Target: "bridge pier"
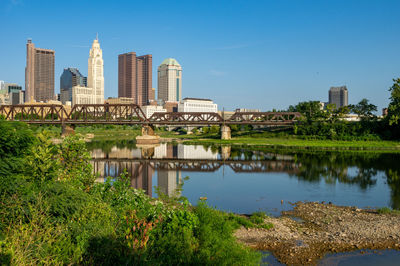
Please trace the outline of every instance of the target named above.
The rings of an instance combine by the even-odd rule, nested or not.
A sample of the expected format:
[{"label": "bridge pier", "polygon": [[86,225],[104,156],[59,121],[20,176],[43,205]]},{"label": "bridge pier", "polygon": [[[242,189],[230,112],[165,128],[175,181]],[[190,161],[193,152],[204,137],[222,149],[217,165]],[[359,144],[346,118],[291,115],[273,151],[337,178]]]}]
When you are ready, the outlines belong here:
[{"label": "bridge pier", "polygon": [[229,126],[223,125],[221,127],[221,139],[223,140],[227,140],[231,139],[231,130]]},{"label": "bridge pier", "polygon": [[155,135],[153,127],[150,125],[143,125],[141,131],[142,135],[136,137],[136,143],[139,144],[149,145],[150,144],[158,144],[160,141],[160,137],[156,135]]},{"label": "bridge pier", "polygon": [[62,124],[62,129],[61,136],[64,137],[74,134],[75,134],[75,127],[74,125],[70,125]]}]

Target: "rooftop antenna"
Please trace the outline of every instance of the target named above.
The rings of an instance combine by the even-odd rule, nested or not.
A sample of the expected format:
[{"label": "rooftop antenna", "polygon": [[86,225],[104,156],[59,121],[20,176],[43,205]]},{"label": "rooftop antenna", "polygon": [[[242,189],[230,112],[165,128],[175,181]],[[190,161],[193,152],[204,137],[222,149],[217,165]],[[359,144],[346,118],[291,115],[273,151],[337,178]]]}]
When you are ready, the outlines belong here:
[{"label": "rooftop antenna", "polygon": [[96,39],[98,42],[98,33],[96,33]]}]

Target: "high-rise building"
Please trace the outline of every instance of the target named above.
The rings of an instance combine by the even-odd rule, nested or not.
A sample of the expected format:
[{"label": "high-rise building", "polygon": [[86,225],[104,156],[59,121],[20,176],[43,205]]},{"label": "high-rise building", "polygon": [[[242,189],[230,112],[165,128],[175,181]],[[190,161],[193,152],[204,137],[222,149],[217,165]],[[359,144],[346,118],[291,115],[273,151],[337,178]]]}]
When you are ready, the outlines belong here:
[{"label": "high-rise building", "polygon": [[0,80],[0,90],[3,90],[5,85],[5,82],[2,80]]},{"label": "high-rise building", "polygon": [[136,56],[136,52],[131,52],[127,53],[118,55],[118,97],[125,97],[134,99],[134,103],[141,105],[146,105],[154,100],[154,95],[152,89],[152,55]]},{"label": "high-rise building", "polygon": [[37,101],[45,102],[49,100],[53,100],[54,96],[54,73],[55,55],[55,51],[47,49],[35,48],[35,47],[31,40],[28,40],[27,45],[27,53],[25,75],[25,91],[26,89],[25,101],[30,101],[31,97],[32,98]]},{"label": "high-rise building", "polygon": [[161,64],[158,68],[158,99],[164,102],[177,102],[181,101],[182,97],[182,68],[179,63],[175,59],[171,58],[166,58]]},{"label": "high-rise building", "polygon": [[95,104],[104,104],[104,74],[103,70],[104,64],[102,56],[102,51],[97,36],[93,42],[92,47],[90,51],[88,62],[88,70],[87,85],[89,88],[93,88],[94,98]]},{"label": "high-rise building", "polygon": [[87,78],[82,75],[77,68],[65,68],[60,78],[60,101],[64,104],[68,101],[72,102],[72,87],[77,86],[83,87],[87,87]]},{"label": "high-rise building", "polygon": [[342,86],[338,87],[331,87],[329,91],[329,104],[335,104],[337,109],[338,108],[349,105],[348,104],[348,90],[346,86]]}]

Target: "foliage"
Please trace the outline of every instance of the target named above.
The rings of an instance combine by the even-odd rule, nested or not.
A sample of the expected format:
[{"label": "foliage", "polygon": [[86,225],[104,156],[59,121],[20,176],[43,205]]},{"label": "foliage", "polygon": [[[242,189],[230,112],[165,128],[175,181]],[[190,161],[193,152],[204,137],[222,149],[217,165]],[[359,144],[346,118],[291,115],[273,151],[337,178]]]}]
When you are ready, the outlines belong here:
[{"label": "foliage", "polygon": [[390,89],[389,90],[391,94],[389,107],[388,108],[388,113],[389,125],[399,125],[400,123],[400,78],[396,79],[393,79],[394,83]]},{"label": "foliage", "polygon": [[[34,137],[32,132],[20,124],[4,124],[0,122],[2,133],[0,144],[3,158],[7,157],[13,163],[17,157],[21,160],[21,171],[10,171],[0,175],[0,262],[7,264],[107,264],[143,264],[150,265],[191,264],[259,264],[260,254],[238,244],[232,234],[236,224],[222,213],[202,204],[193,208],[184,197],[177,195],[172,199],[164,201],[150,198],[142,191],[131,188],[129,179],[124,174],[118,179],[109,179],[104,183],[94,183],[94,176],[89,162],[90,158],[85,147],[85,143],[76,136],[68,137],[59,145],[54,145],[45,130]],[[14,137],[12,141],[3,136]],[[15,128],[23,129],[16,132]]]},{"label": "foliage", "polygon": [[400,215],[400,211],[398,210],[394,210],[390,208],[386,207],[381,208],[377,209],[377,212],[380,214],[389,214]]},{"label": "foliage", "polygon": [[37,137],[37,145],[32,146],[30,154],[27,158],[26,163],[26,170],[27,178],[32,181],[37,182],[43,182],[47,181],[54,180],[58,177],[58,169],[60,169],[60,163],[57,159],[57,146],[53,145],[51,141],[46,134],[39,134]]},{"label": "foliage", "polygon": [[58,149],[58,153],[57,155],[61,165],[58,175],[58,180],[72,180],[80,183],[78,184],[86,188],[92,185],[94,181],[94,177],[92,171],[92,165],[89,163],[91,158],[90,154],[86,151],[86,143],[77,136],[69,136],[65,138]]},{"label": "foliage", "polygon": [[325,118],[325,116],[324,112],[321,107],[321,105],[319,101],[309,101],[307,102],[301,102],[299,103],[295,106],[289,106],[288,111],[291,112],[300,112],[305,118],[308,123],[316,120]]},{"label": "foliage", "polygon": [[373,113],[377,111],[377,106],[373,104],[369,103],[369,100],[364,98],[356,105],[351,105],[349,106],[351,111],[352,111],[356,114],[363,120],[369,120],[377,117],[376,116],[376,115]]}]

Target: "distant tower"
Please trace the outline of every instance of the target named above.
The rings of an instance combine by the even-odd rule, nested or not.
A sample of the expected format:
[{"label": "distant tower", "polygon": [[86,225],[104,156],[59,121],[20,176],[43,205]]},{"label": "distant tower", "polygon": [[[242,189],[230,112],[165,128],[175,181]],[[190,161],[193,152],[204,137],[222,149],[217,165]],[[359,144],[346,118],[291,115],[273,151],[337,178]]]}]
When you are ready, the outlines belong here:
[{"label": "distant tower", "polygon": [[348,90],[346,86],[342,86],[338,87],[331,87],[329,91],[329,104],[335,104],[337,109],[338,108],[345,106],[348,106]]},{"label": "distant tower", "polygon": [[104,65],[102,55],[102,51],[99,43],[97,35],[96,38],[93,42],[88,61],[88,71],[87,84],[89,88],[93,88],[94,95],[96,104],[104,104],[104,74],[103,69]]},{"label": "distant tower", "polygon": [[118,97],[123,97],[132,98],[135,104],[142,105],[146,105],[154,100],[154,96],[152,92],[152,55],[136,56],[136,52],[131,52],[127,53],[118,55]]},{"label": "distant tower", "polygon": [[158,68],[158,99],[164,102],[170,101],[175,102],[179,102],[182,98],[182,68],[179,63],[175,59],[171,58],[166,58],[161,64]]},{"label": "distant tower", "polygon": [[29,39],[27,43],[27,52],[25,74],[25,102],[30,101],[32,97],[35,101],[41,101],[45,102],[54,99],[54,73],[55,55],[55,51],[46,49],[36,48],[30,39]]}]

